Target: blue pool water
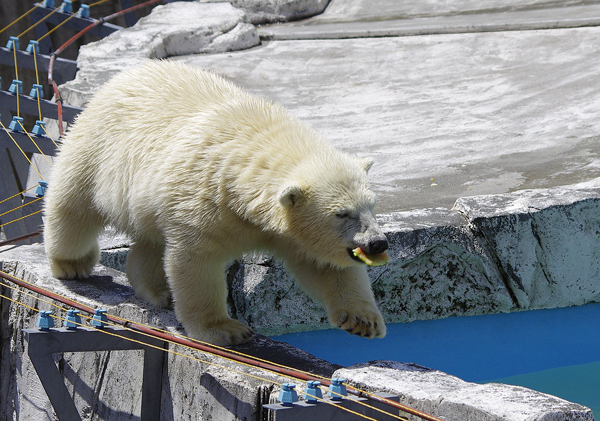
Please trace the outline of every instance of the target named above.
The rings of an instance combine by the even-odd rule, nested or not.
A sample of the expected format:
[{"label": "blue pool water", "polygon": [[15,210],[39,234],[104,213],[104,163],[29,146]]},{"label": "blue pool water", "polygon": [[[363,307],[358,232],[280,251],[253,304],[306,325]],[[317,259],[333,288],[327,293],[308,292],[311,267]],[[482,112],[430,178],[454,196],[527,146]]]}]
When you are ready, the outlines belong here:
[{"label": "blue pool water", "polygon": [[583,306],[566,308],[480,316],[453,318],[388,325],[388,333],[384,339],[365,340],[338,330],[333,330],[297,333],[276,336],[272,339],[287,342],[316,356],[344,366],[375,360],[391,360],[415,363],[442,371],[472,382],[499,382],[524,386],[588,406],[594,411],[596,419],[600,419],[600,304],[590,304]]}]

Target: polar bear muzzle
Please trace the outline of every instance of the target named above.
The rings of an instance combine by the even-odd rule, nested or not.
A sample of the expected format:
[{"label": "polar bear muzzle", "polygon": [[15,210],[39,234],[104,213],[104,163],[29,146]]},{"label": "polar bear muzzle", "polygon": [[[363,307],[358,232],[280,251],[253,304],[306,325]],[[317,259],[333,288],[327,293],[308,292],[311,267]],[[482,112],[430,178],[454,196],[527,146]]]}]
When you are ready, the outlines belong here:
[{"label": "polar bear muzzle", "polygon": [[379,238],[372,241],[368,244],[367,253],[360,246],[353,249],[348,249],[350,256],[355,260],[360,261],[370,266],[376,267],[385,265],[391,260],[387,252],[388,246],[388,242],[384,235],[383,238]]}]

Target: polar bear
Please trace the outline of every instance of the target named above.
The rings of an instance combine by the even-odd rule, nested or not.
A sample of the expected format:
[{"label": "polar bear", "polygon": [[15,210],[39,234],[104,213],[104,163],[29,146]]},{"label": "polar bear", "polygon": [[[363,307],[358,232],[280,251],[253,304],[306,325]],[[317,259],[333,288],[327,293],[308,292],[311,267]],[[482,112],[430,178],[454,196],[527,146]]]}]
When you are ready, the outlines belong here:
[{"label": "polar bear", "polygon": [[157,307],[168,307],[173,299],[177,317],[190,337],[219,345],[233,345],[248,341],[253,330],[228,315],[224,270],[228,262],[253,249],[271,252],[281,259],[302,287],[325,306],[332,325],[363,337],[383,337],[387,331],[372,292],[365,264],[352,254],[353,249],[372,259],[387,255],[388,241],[372,215],[376,196],[368,189],[367,172],[373,160],[355,158],[337,150],[278,105],[253,96],[217,75],[173,61],[153,61],[143,66],[116,75],[95,94],[68,132],[53,167],[45,203],[44,245],[54,277],[66,279],[88,277],[99,258],[98,235],[107,223],[128,234],[133,240],[125,271],[137,295]]}]

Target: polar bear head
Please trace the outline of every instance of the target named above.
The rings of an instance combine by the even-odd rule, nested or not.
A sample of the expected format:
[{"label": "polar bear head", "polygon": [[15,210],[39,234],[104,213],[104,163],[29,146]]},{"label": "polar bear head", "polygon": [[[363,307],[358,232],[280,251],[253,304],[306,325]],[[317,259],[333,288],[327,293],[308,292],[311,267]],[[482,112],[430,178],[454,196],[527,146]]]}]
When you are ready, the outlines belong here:
[{"label": "polar bear head", "polygon": [[286,210],[287,232],[298,243],[305,254],[319,263],[342,267],[364,264],[354,256],[352,250],[360,247],[366,255],[379,255],[388,249],[388,241],[374,218],[375,194],[368,188],[367,173],[373,162],[372,159],[358,159],[342,154],[331,155],[327,154],[317,159],[307,160],[293,179],[285,184],[279,191],[279,203]]}]

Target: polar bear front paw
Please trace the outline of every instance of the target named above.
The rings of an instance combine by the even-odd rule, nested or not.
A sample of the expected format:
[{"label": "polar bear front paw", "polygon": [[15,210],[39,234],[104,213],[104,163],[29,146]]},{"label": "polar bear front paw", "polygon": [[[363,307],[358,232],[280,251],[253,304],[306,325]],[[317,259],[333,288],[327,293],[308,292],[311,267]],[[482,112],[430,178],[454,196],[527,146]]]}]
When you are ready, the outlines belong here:
[{"label": "polar bear front paw", "polygon": [[346,331],[351,334],[355,334],[361,337],[366,337],[370,339],[377,337],[382,339],[386,334],[386,327],[380,312],[376,309],[357,309],[347,310],[337,310],[330,313],[329,317],[330,323],[334,326]]},{"label": "polar bear front paw", "polygon": [[254,333],[252,329],[246,325],[234,319],[226,319],[222,321],[213,323],[209,327],[201,328],[194,332],[191,328],[188,333],[193,338],[219,346],[229,346],[241,344],[249,341]]}]

